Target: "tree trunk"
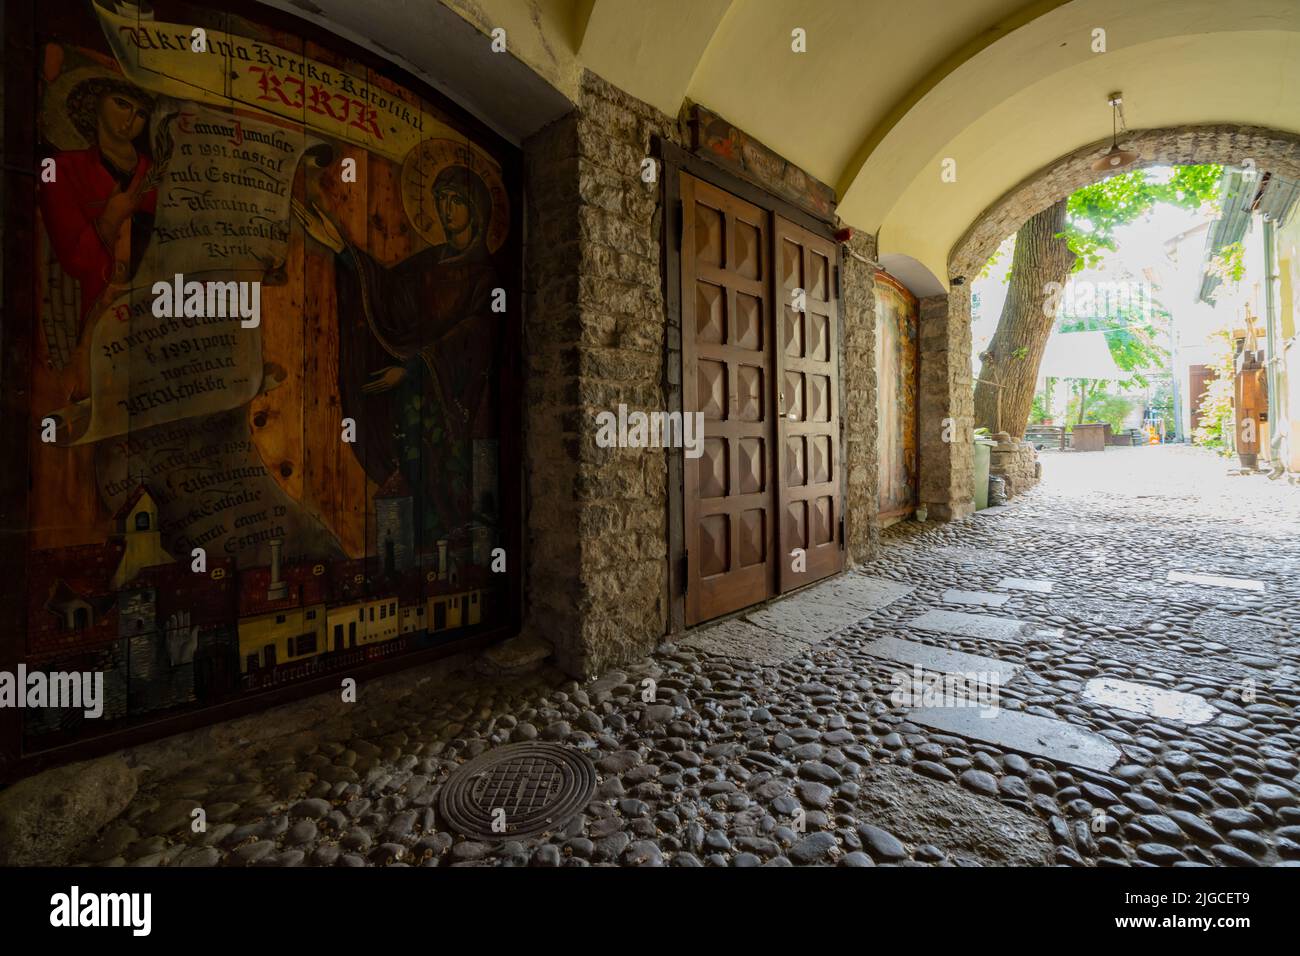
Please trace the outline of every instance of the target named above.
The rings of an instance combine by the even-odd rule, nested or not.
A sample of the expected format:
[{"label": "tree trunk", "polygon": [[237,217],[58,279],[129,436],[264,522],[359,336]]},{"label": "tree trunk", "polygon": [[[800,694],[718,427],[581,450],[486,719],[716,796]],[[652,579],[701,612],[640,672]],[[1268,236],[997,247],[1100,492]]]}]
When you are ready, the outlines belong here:
[{"label": "tree trunk", "polygon": [[986,351],[975,392],[975,424],[993,432],[1004,431],[1017,438],[1023,436],[1031,410],[1038,369],[1056,318],[1056,308],[1044,308],[1059,303],[1060,295],[1052,296],[1051,282],[1063,286],[1076,260],[1065,239],[1055,237],[1064,231],[1067,200],[1063,199],[1029,219],[1017,233],[1009,279],[1009,288],[996,331]]},{"label": "tree trunk", "polygon": [[1087,379],[1079,379],[1079,398],[1077,420],[1076,424],[1084,424],[1088,421],[1086,415],[1089,403],[1092,397],[1092,387]]}]

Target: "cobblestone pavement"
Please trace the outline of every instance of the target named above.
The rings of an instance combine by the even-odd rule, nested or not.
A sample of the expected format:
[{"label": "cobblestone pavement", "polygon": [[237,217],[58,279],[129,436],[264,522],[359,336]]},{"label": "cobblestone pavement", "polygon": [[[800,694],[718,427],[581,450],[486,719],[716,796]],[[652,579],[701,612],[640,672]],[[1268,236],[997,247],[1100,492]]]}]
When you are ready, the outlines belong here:
[{"label": "cobblestone pavement", "polygon": [[[505,682],[477,678],[373,708],[355,704],[315,731],[207,761],[168,779],[146,780],[127,812],[81,851],[81,860],[108,865],[966,865],[1293,865],[1300,860],[1300,685],[1300,490],[1256,476],[1225,477],[1225,463],[1193,448],[1155,448],[1044,456],[1047,482],[1011,504],[951,525],[906,523],[887,530],[880,559],[824,588],[814,605],[795,598],[660,651],[649,662],[581,685],[549,670]],[[589,754],[599,771],[596,795],[562,831],[494,845],[440,830],[436,794],[450,770],[494,745],[536,738],[564,742]],[[999,717],[976,730],[990,742],[935,729],[892,702],[896,675],[911,668],[877,655],[885,637],[924,655],[946,648],[1020,668],[1001,691]],[[1125,681],[1189,695],[1213,708],[1207,714],[1121,710],[1092,693],[1099,681]],[[1113,752],[1100,770],[1044,756],[1074,732]],[[786,638],[779,622],[797,622],[803,611],[843,614],[849,626]],[[1029,735],[997,743],[1002,719],[1042,718]],[[1171,571],[1233,578],[1213,584],[1169,581]],[[875,603],[835,603],[858,586],[883,596]],[[937,610],[947,630],[927,630],[912,622]],[[190,810],[203,806],[208,831],[190,833]],[[641,680],[657,681],[657,701],[642,703]],[[754,660],[742,657],[745,633],[773,638],[754,641]],[[710,652],[710,632],[734,650],[728,657]],[[961,615],[1014,622],[990,629]]]}]

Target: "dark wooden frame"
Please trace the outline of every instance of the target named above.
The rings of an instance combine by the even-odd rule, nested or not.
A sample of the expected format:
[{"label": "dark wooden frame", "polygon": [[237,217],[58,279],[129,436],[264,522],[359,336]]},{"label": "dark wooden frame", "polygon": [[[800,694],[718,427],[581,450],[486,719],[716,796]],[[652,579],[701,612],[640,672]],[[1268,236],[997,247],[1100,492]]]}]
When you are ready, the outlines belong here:
[{"label": "dark wooden frame", "polygon": [[[664,253],[661,257],[661,280],[664,288],[666,321],[664,389],[668,413],[683,411],[682,373],[682,312],[680,295],[682,214],[678,174],[683,171],[832,242],[837,250],[833,281],[837,299],[842,302],[843,245],[835,240],[836,223],[817,217],[745,179],[703,155],[697,155],[657,135],[652,140],[652,154],[660,163],[659,177],[662,208],[661,242]],[[665,450],[668,473],[667,528],[668,540],[669,634],[685,632],[685,531],[684,452],[680,449]],[[840,492],[845,521],[839,532],[841,547],[846,548],[849,524],[847,487],[845,479],[844,440],[845,417],[840,415],[839,470]],[[844,335],[837,336],[839,369],[836,400],[843,409]]]},{"label": "dark wooden frame", "polygon": [[[4,246],[3,325],[0,331],[0,442],[6,453],[0,479],[0,618],[6,625],[0,636],[0,670],[13,671],[23,655],[26,638],[26,577],[30,420],[28,401],[36,304],[30,264],[35,253],[37,43],[36,0],[8,0],[4,7]],[[226,0],[221,11],[320,45],[348,57],[436,105],[455,126],[488,148],[500,163],[511,200],[511,223],[507,247],[516,267],[507,291],[508,323],[498,385],[501,428],[499,450],[501,529],[508,558],[508,605],[503,623],[460,639],[350,668],[346,675],[360,681],[484,647],[519,632],[522,623],[524,555],[523,411],[522,406],[523,152],[436,88],[370,52],[307,21],[250,0]],[[30,753],[23,751],[20,710],[0,707],[0,783],[69,761],[91,757],[339,688],[340,673],[335,672],[208,706],[195,706],[181,713],[143,718],[95,737]],[[24,102],[33,104],[29,111],[15,107]]]}]

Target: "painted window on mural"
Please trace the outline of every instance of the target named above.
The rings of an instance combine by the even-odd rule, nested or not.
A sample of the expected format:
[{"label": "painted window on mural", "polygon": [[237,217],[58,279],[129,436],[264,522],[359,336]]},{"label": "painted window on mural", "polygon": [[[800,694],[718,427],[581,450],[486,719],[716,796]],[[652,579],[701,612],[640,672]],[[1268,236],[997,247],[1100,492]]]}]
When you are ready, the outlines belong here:
[{"label": "painted window on mural", "polygon": [[37,162],[55,173],[39,179],[33,273],[38,286],[31,397],[34,420],[49,425],[32,439],[26,667],[104,674],[104,714],[92,721],[78,708],[26,710],[23,738],[35,748],[79,739],[145,715],[202,706],[455,639],[497,623],[505,590],[501,488],[503,374],[515,263],[511,192],[501,159],[435,105],[343,54],[252,21],[190,4],[158,2],[149,8],[89,0],[38,13]]},{"label": "painted window on mural", "polygon": [[879,482],[879,506],[881,518],[887,521],[904,518],[916,504],[918,470],[917,447],[918,303],[910,293],[884,273],[878,273],[876,285],[876,323],[878,400]]}]

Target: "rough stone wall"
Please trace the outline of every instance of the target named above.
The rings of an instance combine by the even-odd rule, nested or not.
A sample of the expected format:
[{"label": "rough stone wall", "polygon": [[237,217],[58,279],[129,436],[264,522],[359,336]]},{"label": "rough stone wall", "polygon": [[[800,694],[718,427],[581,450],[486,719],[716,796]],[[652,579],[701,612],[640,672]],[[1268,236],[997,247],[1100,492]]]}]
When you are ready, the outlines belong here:
[{"label": "rough stone wall", "polygon": [[1008,498],[1021,494],[1030,489],[1038,480],[1035,475],[1035,451],[1033,445],[1026,442],[1012,442],[997,445],[990,450],[990,476],[1000,476],[1005,479]]},{"label": "rough stone wall", "polygon": [[[947,294],[922,298],[919,305],[920,359],[919,432],[920,482],[919,497],[933,519],[950,520],[973,514],[973,393],[971,367],[970,295],[968,286],[959,286]],[[966,316],[966,321],[952,321],[953,315]]]},{"label": "rough stone wall", "polygon": [[843,343],[842,385],[846,475],[846,524],[847,552],[850,563],[859,564],[872,559],[878,551],[880,531],[878,501],[879,459],[876,361],[875,266],[858,258],[874,261],[876,250],[874,236],[856,230],[842,261],[841,290],[841,324]]},{"label": "rough stone wall", "polygon": [[680,145],[684,138],[679,124],[588,72],[583,76],[578,109],[525,143],[529,217],[526,274],[530,289],[525,345],[527,368],[526,450],[529,554],[525,631],[547,638],[555,647],[557,664],[574,675],[588,675],[649,653],[667,630],[667,460],[664,450],[597,447],[595,417],[600,411],[665,410],[665,309],[661,273],[662,202],[659,184],[642,181],[642,166],[656,134]]}]

